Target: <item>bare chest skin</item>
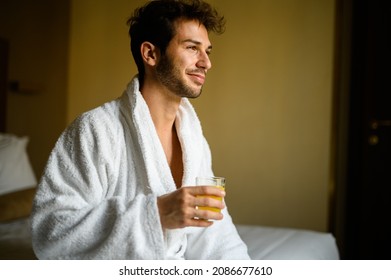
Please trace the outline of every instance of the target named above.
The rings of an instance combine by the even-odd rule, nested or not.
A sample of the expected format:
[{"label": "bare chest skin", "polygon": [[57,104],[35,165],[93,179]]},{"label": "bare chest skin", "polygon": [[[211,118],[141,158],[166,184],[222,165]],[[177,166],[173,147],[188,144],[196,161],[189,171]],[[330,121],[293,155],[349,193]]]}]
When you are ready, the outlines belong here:
[{"label": "bare chest skin", "polygon": [[182,151],[180,143],[175,129],[173,129],[171,133],[164,134],[160,134],[159,137],[163,147],[170,170],[177,188],[180,188],[182,184],[183,172],[183,168]]}]

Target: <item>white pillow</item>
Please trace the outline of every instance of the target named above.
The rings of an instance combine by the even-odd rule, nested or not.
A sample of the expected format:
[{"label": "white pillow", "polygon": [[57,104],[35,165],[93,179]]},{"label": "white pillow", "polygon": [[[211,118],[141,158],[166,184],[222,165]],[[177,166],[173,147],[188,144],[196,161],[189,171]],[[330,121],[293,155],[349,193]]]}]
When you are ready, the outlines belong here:
[{"label": "white pillow", "polygon": [[37,184],[36,178],[29,161],[26,149],[27,144],[29,140],[28,137],[19,137],[12,135],[0,133],[0,195],[32,187]]}]

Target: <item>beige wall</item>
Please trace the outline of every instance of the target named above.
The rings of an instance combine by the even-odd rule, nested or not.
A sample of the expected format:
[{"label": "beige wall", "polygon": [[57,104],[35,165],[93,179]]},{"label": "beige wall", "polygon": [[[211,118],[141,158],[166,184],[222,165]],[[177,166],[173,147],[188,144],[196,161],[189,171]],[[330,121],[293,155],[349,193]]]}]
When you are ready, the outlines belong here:
[{"label": "beige wall", "polygon": [[[223,36],[211,37],[214,47],[212,58],[214,69],[210,72],[202,97],[194,102],[213,152],[215,173],[228,178],[228,203],[235,222],[327,230],[330,141],[334,7],[334,0],[312,0],[236,1],[214,0],[215,5],[227,17],[227,30]],[[137,72],[131,59],[125,22],[131,11],[143,1],[90,1],[72,1],[72,16],[68,122],[83,111],[120,95],[127,81]]]},{"label": "beige wall", "polygon": [[134,8],[139,6],[145,3],[145,1],[137,0],[117,0],[113,1],[103,0],[89,0],[77,1],[72,1],[71,26],[70,55],[68,106],[68,112],[67,119],[69,123],[78,115],[83,112],[121,95],[125,87],[132,77],[137,72],[130,52],[128,30],[126,22]]},{"label": "beige wall", "polygon": [[204,125],[204,129],[214,153],[214,164],[216,173],[228,177],[228,201],[233,216],[239,222],[326,230],[328,215],[328,186],[329,182],[332,82],[334,1],[330,0],[225,1],[217,0],[215,2],[227,18],[227,32],[215,41],[213,57],[215,66],[210,73],[203,97],[195,103]]},{"label": "beige wall", "polygon": [[[202,97],[193,102],[197,110],[213,152],[215,173],[227,177],[228,202],[231,214],[237,223],[244,223],[327,230],[327,216],[330,150],[334,0],[277,0],[269,1],[253,0],[239,1],[211,0],[227,18],[227,32],[220,37],[211,36],[214,47],[212,58],[213,68],[210,73]],[[47,158],[46,151],[62,129],[81,113],[119,96],[136,70],[130,55],[126,21],[132,10],[145,1],[115,0],[71,0],[70,20],[69,61],[66,56],[64,38],[58,28],[66,33],[67,25],[59,6],[41,0],[36,8],[37,26],[33,26],[40,44],[35,46],[34,35],[26,34],[25,42],[42,49],[38,58],[19,51],[19,70],[11,70],[12,78],[19,79],[25,70],[40,84],[42,78],[45,90],[34,96],[15,97],[10,106],[22,108],[18,113],[11,113],[12,127],[32,135],[32,146],[37,144],[32,152],[35,159],[40,152]],[[53,9],[52,18],[44,18],[45,9]],[[29,66],[24,70],[25,60],[29,62]],[[64,59],[69,63],[64,66]]]}]

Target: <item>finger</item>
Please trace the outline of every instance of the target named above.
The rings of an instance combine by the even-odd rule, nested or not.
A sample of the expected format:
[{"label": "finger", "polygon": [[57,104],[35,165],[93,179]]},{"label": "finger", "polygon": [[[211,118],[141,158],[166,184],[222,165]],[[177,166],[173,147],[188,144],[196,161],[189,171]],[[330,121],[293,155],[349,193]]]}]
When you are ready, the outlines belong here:
[{"label": "finger", "polygon": [[207,219],[207,217],[210,217],[206,214],[204,213],[209,211],[204,211],[200,210],[196,207],[192,209],[191,213],[192,213],[184,222],[183,227],[190,227],[188,226],[197,227],[207,227],[212,225],[213,223],[212,219]]},{"label": "finger", "polygon": [[197,208],[195,212],[195,217],[193,217],[197,219],[212,220],[221,220],[223,219],[223,215],[221,212],[206,210],[198,208]]},{"label": "finger", "polygon": [[220,197],[224,197],[226,193],[225,192],[224,188],[220,187],[212,186],[195,186],[193,187],[188,187],[191,194],[196,196],[199,195],[211,195]]},{"label": "finger", "polygon": [[197,196],[194,201],[194,206],[209,207],[220,209],[220,210],[225,208],[225,204],[222,199],[221,197],[213,196],[207,196],[201,195],[203,196]]},{"label": "finger", "polygon": [[212,225],[213,225],[213,221],[207,220],[205,219],[193,218],[190,223],[190,226],[195,227],[208,227]]}]

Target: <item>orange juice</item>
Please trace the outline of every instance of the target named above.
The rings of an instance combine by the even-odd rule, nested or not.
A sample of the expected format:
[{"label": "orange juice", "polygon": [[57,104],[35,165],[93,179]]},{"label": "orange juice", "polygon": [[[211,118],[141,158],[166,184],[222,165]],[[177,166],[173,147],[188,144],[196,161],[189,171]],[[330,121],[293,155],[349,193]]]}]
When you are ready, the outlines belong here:
[{"label": "orange juice", "polygon": [[[207,210],[217,212],[221,212],[221,209],[213,207],[199,206],[198,205],[198,209],[205,210]],[[196,197],[209,197],[217,200],[222,201],[222,197],[206,195],[199,195]],[[226,189],[222,186],[214,186],[222,190]]]}]

